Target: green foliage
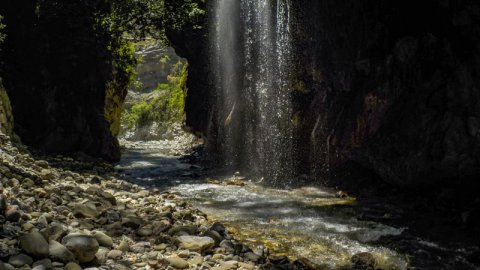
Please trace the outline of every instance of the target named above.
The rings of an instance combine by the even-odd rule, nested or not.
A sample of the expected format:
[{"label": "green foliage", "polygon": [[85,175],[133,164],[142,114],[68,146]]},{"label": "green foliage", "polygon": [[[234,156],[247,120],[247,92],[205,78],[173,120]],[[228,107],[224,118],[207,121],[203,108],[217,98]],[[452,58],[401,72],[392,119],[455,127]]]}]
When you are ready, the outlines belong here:
[{"label": "green foliage", "polygon": [[128,34],[128,36],[136,40],[141,40],[148,36],[158,39],[164,39],[163,28],[164,9],[163,7],[165,2],[157,0],[108,0],[111,7],[111,12],[101,17],[101,24],[112,33],[121,34]]},{"label": "green foliage", "polygon": [[165,0],[165,12],[164,27],[175,30],[181,30],[188,26],[195,29],[203,27],[202,21],[203,23],[206,12],[206,7],[205,0],[185,0],[181,1],[177,0]]},{"label": "green foliage", "polygon": [[153,92],[155,97],[143,100],[135,104],[130,108],[126,108],[122,120],[122,124],[124,131],[151,125],[155,122],[158,124],[159,131],[167,129],[171,125],[182,121],[184,113],[185,86],[188,70],[188,65],[180,61],[175,65],[173,73],[168,78],[169,84],[159,84]]},{"label": "green foliage", "polygon": [[107,83],[105,102],[105,118],[110,124],[110,130],[114,136],[119,135],[121,126],[121,119],[123,103],[127,94],[127,90],[135,81],[136,72],[135,71],[136,63],[135,54],[135,49],[133,43],[127,41],[120,37],[113,39],[108,47],[113,59],[113,79]]}]

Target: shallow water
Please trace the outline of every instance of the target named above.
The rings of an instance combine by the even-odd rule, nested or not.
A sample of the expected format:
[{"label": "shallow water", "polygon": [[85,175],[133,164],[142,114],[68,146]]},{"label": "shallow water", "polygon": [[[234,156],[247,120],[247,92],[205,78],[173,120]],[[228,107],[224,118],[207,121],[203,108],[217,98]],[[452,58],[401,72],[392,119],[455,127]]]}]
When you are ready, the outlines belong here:
[{"label": "shallow water", "polygon": [[[477,269],[465,260],[466,250],[450,250],[438,244],[405,235],[409,228],[393,227],[382,223],[358,219],[360,210],[354,197],[339,198],[333,190],[316,187],[305,187],[288,190],[268,188],[249,180],[234,176],[210,175],[214,173],[180,161],[173,153],[179,153],[167,142],[151,142],[132,145],[125,151],[122,162],[117,166],[117,170],[137,183],[146,186],[162,187],[176,193],[206,213],[212,221],[219,221],[225,224],[239,240],[245,241],[255,248],[259,249],[265,247],[273,254],[286,255],[293,259],[300,257],[305,257],[329,269],[341,269],[348,265],[352,255],[362,252],[371,252],[378,262],[377,269],[409,269],[411,265],[411,256],[417,254],[421,257],[416,269]],[[409,246],[409,255],[395,250],[404,250],[391,244],[383,245],[385,238],[399,239],[397,243]]]}]

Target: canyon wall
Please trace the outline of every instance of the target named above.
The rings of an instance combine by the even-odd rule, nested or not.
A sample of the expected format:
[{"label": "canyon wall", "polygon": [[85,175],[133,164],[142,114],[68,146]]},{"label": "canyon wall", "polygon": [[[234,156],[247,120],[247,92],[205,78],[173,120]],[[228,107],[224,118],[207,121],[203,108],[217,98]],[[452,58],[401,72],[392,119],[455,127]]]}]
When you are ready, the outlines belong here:
[{"label": "canyon wall", "polygon": [[[401,186],[431,185],[440,182],[472,184],[480,174],[480,105],[479,79],[480,67],[480,5],[474,1],[396,1],[385,3],[378,1],[303,0],[290,2],[290,25],[294,43],[294,71],[290,79],[292,88],[291,97],[295,109],[291,123],[295,125],[300,172],[321,177],[331,177],[355,164],[366,168],[390,183]],[[170,32],[170,39],[179,54],[190,61],[189,94],[187,98],[187,125],[206,136],[211,145],[215,145],[216,138],[210,134],[214,126],[216,109],[208,59],[208,16],[205,16],[204,26],[200,28],[187,27],[179,31]]]},{"label": "canyon wall", "polygon": [[99,15],[108,11],[109,7],[83,1],[72,3],[60,1],[41,2],[32,0],[2,1],[0,5],[0,13],[4,18],[6,37],[0,60],[2,64],[0,75],[11,102],[15,121],[15,131],[24,143],[37,149],[50,153],[72,154],[79,152],[111,161],[118,161],[120,157],[119,145],[115,137],[115,130],[121,110],[121,104],[126,94],[126,79],[122,72],[123,64],[115,55],[114,50],[118,47],[112,35],[101,28]]}]

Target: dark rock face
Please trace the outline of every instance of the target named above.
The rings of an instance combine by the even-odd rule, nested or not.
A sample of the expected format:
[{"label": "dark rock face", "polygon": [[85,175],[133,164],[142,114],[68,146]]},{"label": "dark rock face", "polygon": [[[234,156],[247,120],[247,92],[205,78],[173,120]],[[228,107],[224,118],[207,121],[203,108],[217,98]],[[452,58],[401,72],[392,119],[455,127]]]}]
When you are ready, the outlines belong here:
[{"label": "dark rock face", "polygon": [[[474,1],[394,1],[387,4],[376,1],[359,1],[308,0],[304,1],[291,1],[292,31],[295,42],[295,74],[291,77],[297,89],[291,94],[300,125],[297,129],[300,172],[329,177],[353,162],[369,168],[388,182],[402,186],[428,185],[445,180],[450,183],[464,183],[479,176],[480,126],[480,75],[480,5]],[[215,111],[211,84],[208,80],[208,50],[206,28],[194,29],[187,26],[181,31],[169,31],[168,36],[179,54],[190,61],[189,94],[187,101],[187,125],[206,135]],[[216,139],[212,135],[208,140]]]},{"label": "dark rock face", "polygon": [[[178,22],[173,19],[167,25],[166,34],[174,49],[177,55],[187,59],[189,64],[187,86],[188,91],[185,99],[186,125],[194,134],[206,136],[209,132],[209,127],[212,123],[212,115],[214,111],[213,87],[209,70],[208,23],[208,19],[205,15],[193,22]],[[169,0],[165,2],[168,17],[176,18],[172,14],[181,14],[185,8],[181,1]],[[207,6],[202,0],[194,0],[200,9],[206,10]]]},{"label": "dark rock face", "polygon": [[120,155],[118,143],[110,130],[110,124],[105,117],[106,84],[112,77],[112,63],[111,54],[108,50],[108,40],[95,29],[95,15],[96,7],[82,3],[70,4],[43,3],[39,4],[35,1],[1,2],[0,11],[5,18],[7,36],[3,49],[2,56],[4,63],[1,74],[12,105],[15,122],[15,131],[25,144],[50,153],[68,153],[83,152],[92,156],[101,157],[111,161],[119,160]]},{"label": "dark rock face", "polygon": [[[330,169],[341,169],[345,163],[352,160],[371,168],[385,180],[398,185],[409,186],[428,184],[439,180],[475,178],[479,175],[479,161],[480,139],[478,132],[478,123],[480,115],[479,98],[480,46],[479,3],[472,1],[424,1],[420,4],[412,1],[396,1],[387,5],[376,2],[324,1],[310,1],[310,4],[295,4],[299,15],[295,33],[298,37],[301,63],[299,73],[309,92],[299,94],[305,134],[315,139],[314,144],[325,145]],[[315,129],[316,118],[324,125]],[[315,154],[310,163],[316,163]]]}]

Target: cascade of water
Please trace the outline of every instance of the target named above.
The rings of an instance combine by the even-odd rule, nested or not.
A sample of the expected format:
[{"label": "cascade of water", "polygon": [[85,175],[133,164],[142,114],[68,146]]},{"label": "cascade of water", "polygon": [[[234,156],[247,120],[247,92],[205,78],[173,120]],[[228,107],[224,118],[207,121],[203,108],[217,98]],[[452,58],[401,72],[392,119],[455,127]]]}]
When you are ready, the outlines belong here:
[{"label": "cascade of water", "polygon": [[266,176],[271,180],[293,177],[294,171],[293,144],[292,109],[289,85],[291,54],[289,0],[216,0],[213,40],[215,70],[218,101],[218,137],[220,141],[223,157],[228,164],[246,167],[254,174]]}]

